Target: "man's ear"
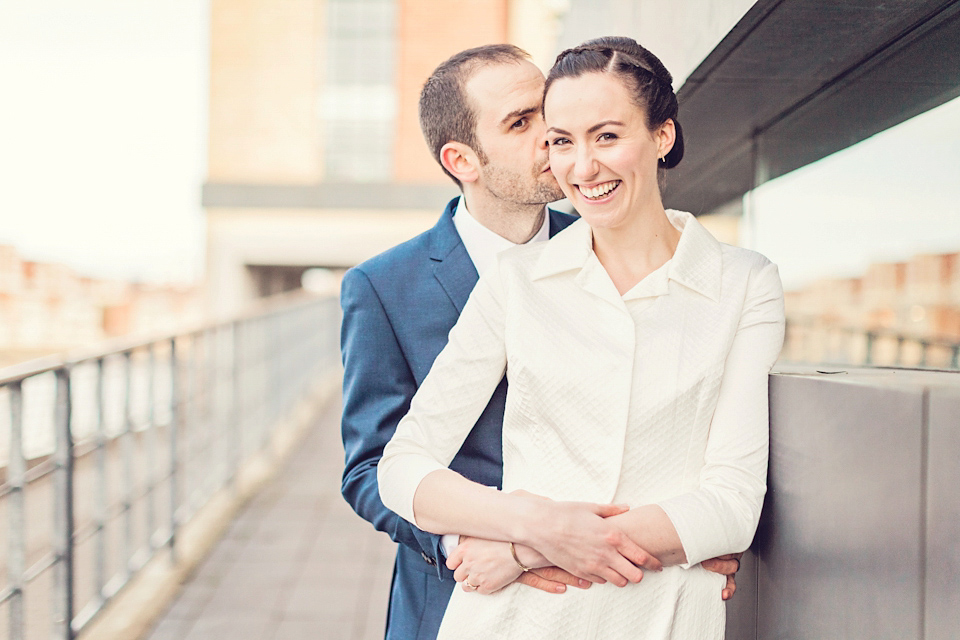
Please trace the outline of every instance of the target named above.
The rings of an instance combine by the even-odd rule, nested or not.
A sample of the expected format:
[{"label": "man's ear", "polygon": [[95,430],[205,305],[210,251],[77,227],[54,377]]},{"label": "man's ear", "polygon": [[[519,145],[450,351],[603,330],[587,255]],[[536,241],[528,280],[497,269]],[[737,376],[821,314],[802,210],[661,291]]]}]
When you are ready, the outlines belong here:
[{"label": "man's ear", "polygon": [[440,160],[443,167],[462,183],[475,182],[479,177],[479,170],[480,163],[477,154],[467,145],[457,142],[447,142],[440,150]]}]

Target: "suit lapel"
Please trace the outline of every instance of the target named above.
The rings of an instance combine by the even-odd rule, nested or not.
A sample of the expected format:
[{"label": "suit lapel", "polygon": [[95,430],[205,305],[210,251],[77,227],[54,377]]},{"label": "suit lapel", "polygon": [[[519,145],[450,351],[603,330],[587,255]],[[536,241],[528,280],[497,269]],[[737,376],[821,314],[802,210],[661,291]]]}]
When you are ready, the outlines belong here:
[{"label": "suit lapel", "polygon": [[[475,267],[466,250],[453,222],[453,216],[460,198],[455,198],[447,206],[441,218],[431,232],[430,259],[433,263],[433,268],[435,277],[450,299],[459,315],[478,280],[478,275]],[[549,232],[551,237],[571,224],[577,218],[548,209],[550,227]]]},{"label": "suit lapel", "polygon": [[456,198],[449,203],[440,220],[431,231],[430,259],[433,264],[434,275],[450,299],[459,315],[478,280],[477,271],[465,248],[453,222],[453,214],[460,199]]}]

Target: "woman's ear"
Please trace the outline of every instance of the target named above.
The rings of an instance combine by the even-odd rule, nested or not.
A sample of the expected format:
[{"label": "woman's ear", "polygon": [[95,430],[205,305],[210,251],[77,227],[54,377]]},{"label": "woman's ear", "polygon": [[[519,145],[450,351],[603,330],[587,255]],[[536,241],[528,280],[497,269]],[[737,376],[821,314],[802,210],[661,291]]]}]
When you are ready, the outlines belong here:
[{"label": "woman's ear", "polygon": [[480,165],[478,156],[469,146],[458,142],[449,142],[442,147],[440,153],[440,160],[443,167],[458,180],[462,183],[475,182],[479,177],[478,169]]},{"label": "woman's ear", "polygon": [[673,119],[667,119],[659,128],[655,135],[658,145],[658,158],[664,158],[672,149],[676,140],[676,128]]}]

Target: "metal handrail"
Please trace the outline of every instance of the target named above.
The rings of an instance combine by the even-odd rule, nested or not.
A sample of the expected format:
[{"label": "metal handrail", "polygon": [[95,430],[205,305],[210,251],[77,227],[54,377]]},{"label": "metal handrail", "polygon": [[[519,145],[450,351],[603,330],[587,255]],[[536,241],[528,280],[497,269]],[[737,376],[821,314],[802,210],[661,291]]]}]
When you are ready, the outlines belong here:
[{"label": "metal handrail", "polygon": [[[835,364],[851,364],[875,366],[882,363],[876,354],[878,343],[883,340],[891,340],[896,342],[896,347],[893,357],[882,365],[900,367],[932,368],[948,370],[960,370],[960,341],[945,336],[930,336],[911,334],[888,328],[869,328],[851,327],[823,321],[815,317],[799,316],[789,316],[787,320],[787,341],[784,352],[792,351],[790,341],[794,339],[792,331],[801,330],[822,338],[829,335],[837,335],[848,340],[863,339],[863,355],[858,358],[853,358],[839,350],[833,349],[829,355],[818,354],[814,357],[796,356],[791,358],[798,361],[827,362]],[[929,363],[929,354],[935,349],[941,349],[949,352],[949,362],[941,367],[932,367]],[[904,357],[904,347],[911,344],[916,345],[920,353],[919,359],[915,362],[909,362]],[[802,336],[802,341],[810,336]]]},{"label": "metal handrail", "polygon": [[[52,588],[46,596],[49,607],[45,628],[30,627],[30,637],[73,639],[153,556],[165,548],[176,562],[178,529],[216,492],[234,483],[240,465],[268,445],[273,430],[322,375],[340,365],[337,338],[340,310],[335,298],[287,295],[263,302],[241,315],[199,325],[177,334],[113,341],[96,350],[43,358],[0,370],[0,400],[7,399],[10,437],[5,481],[0,487],[0,499],[8,516],[6,585],[0,585],[0,600],[9,610],[9,639],[27,639],[25,591],[47,587],[38,577],[52,571]],[[33,533],[51,511],[54,518],[52,545],[42,545]],[[52,491],[52,511],[41,504]],[[29,446],[37,463],[28,467]]]}]

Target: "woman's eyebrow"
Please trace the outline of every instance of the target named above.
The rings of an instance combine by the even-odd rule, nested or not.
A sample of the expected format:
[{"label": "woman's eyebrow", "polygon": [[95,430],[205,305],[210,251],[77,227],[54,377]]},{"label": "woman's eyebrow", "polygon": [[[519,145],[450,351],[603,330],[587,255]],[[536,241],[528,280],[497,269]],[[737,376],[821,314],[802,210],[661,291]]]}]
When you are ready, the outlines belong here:
[{"label": "woman's eyebrow", "polygon": [[[586,133],[589,134],[593,133],[602,128],[609,125],[625,126],[623,122],[612,120],[606,120],[591,126]],[[549,127],[547,132],[552,132],[564,135],[572,135],[568,132],[556,127]]]},{"label": "woman's eyebrow", "polygon": [[587,131],[588,134],[594,133],[605,126],[609,125],[613,125],[624,126],[623,122],[612,120],[607,120],[596,124],[589,128]]}]

